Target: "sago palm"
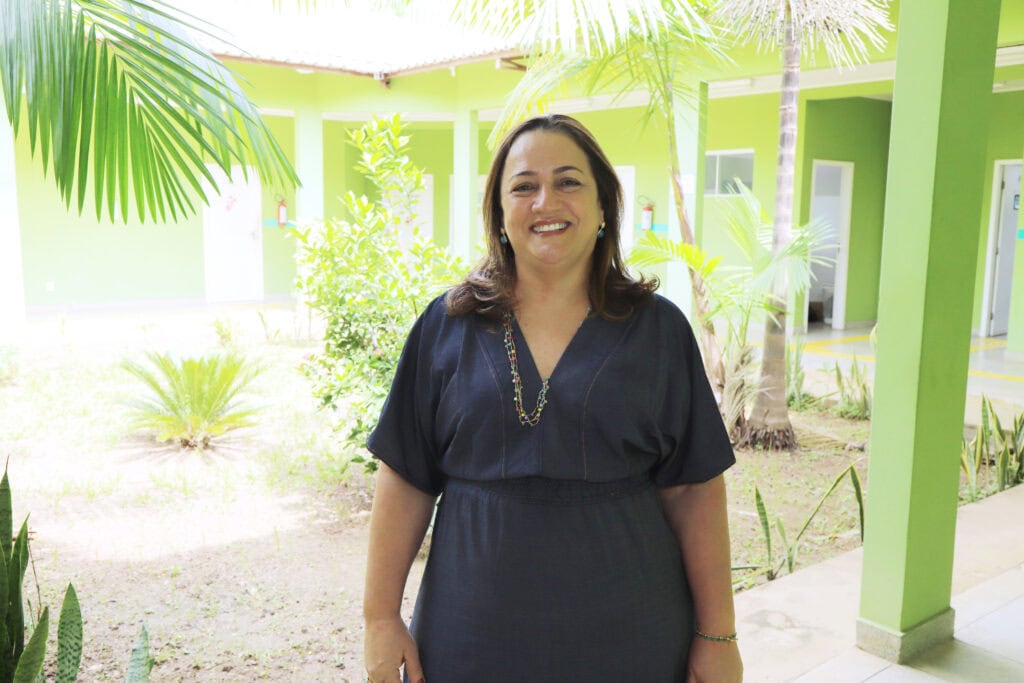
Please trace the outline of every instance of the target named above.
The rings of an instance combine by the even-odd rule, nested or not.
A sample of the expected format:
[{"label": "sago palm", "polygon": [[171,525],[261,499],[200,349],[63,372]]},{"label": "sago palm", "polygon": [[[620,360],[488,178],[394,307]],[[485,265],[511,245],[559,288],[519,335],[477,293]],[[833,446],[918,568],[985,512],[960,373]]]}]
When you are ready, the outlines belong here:
[{"label": "sago palm", "polygon": [[[773,251],[777,253],[785,249],[792,239],[792,223],[800,68],[802,53],[813,54],[822,46],[832,64],[847,66],[868,59],[868,44],[878,50],[885,44],[880,32],[892,29],[887,13],[888,0],[719,0],[713,15],[734,33],[739,42],[757,41],[762,48],[782,48],[783,76],[780,109],[780,126],[773,238]],[[785,350],[789,286],[785,277],[779,277],[773,282],[774,309],[766,315],[760,386],[750,417],[748,438],[753,445],[775,449],[791,449],[797,444],[788,413],[785,378]]]},{"label": "sago palm", "polygon": [[237,399],[261,370],[236,354],[221,355],[213,354],[199,358],[185,358],[179,361],[164,353],[147,353],[149,365],[126,360],[122,365],[123,369],[143,383],[148,390],[147,395],[130,403],[134,413],[133,426],[154,431],[158,442],[173,441],[183,448],[202,449],[209,446],[212,439],[227,432],[254,424],[255,410],[241,406]]},{"label": "sago palm", "polygon": [[[604,0],[513,0],[505,3],[486,0],[455,0],[455,19],[500,36],[518,40],[532,60],[524,76],[510,94],[505,108],[491,139],[525,116],[545,109],[555,94],[563,91],[567,82],[579,83],[585,94],[612,92],[622,95],[641,89],[649,94],[647,117],[660,117],[665,122],[671,179],[682,242],[693,246],[694,236],[685,209],[675,124],[675,107],[694,98],[693,86],[709,69],[710,63],[724,58],[717,36],[693,4],[685,0],[626,0],[610,3]],[[712,306],[701,272],[691,267],[689,271],[694,297],[694,305],[706,369],[718,393],[725,383],[721,352],[709,315]]]},{"label": "sago palm", "polygon": [[176,11],[162,0],[1,0],[0,5],[0,83],[7,116],[17,135],[27,131],[33,154],[39,153],[45,174],[51,170],[64,203],[82,211],[90,189],[98,220],[105,208],[109,218],[127,220],[132,196],[138,219],[176,219],[196,212],[195,198],[205,199],[201,178],[218,187],[207,163],[219,165],[230,177],[232,164],[254,165],[264,179],[287,187],[297,182],[296,175],[253,104],[242,91],[232,74],[197,42],[195,34],[204,32],[198,21]]}]

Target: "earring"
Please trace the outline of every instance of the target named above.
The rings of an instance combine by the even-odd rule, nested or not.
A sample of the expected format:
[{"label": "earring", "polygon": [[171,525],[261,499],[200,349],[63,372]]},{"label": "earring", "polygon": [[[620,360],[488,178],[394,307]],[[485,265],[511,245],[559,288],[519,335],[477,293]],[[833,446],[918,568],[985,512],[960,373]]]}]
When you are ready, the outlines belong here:
[{"label": "earring", "polygon": [[499,238],[499,242],[503,245],[507,245],[508,243],[508,239],[506,234],[503,230],[502,232],[501,230]]},{"label": "earring", "polygon": [[603,220],[602,222],[597,233],[597,238],[600,239],[604,237],[605,233],[605,223]]}]

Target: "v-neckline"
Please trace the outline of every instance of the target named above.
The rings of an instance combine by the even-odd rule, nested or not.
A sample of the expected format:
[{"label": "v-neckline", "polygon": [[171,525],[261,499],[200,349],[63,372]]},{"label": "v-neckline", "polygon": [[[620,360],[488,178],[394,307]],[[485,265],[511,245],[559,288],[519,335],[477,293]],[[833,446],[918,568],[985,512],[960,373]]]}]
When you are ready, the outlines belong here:
[{"label": "v-neckline", "polygon": [[[517,335],[522,344],[522,351],[517,353],[519,358],[528,358],[533,371],[533,376],[540,381],[541,385],[545,382],[550,383],[561,365],[563,360],[572,348],[587,322],[592,316],[588,310],[587,315],[583,318],[559,356],[547,377],[542,376],[531,349],[516,315],[512,313],[511,318],[513,329],[513,336]],[[522,374],[522,366],[518,369]]]}]

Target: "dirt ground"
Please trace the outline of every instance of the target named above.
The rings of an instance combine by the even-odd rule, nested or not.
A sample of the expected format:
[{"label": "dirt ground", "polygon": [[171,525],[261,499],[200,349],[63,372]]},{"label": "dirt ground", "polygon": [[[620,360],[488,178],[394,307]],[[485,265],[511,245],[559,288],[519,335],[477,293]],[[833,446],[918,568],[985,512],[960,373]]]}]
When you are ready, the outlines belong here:
[{"label": "dirt ground", "polygon": [[[254,388],[255,402],[264,406],[260,425],[224,439],[215,449],[197,454],[163,446],[127,427],[124,399],[130,388],[116,364],[152,344],[134,346],[129,340],[114,346],[64,344],[16,352],[17,371],[10,382],[0,385],[0,455],[8,457],[16,523],[30,513],[33,560],[25,588],[33,603],[58,608],[64,587],[72,581],[81,602],[86,629],[81,681],[122,681],[133,642],[145,623],[155,659],[152,681],[363,681],[361,602],[370,496],[368,482],[356,465],[346,471],[338,463],[336,440],[309,400],[309,389],[296,367],[313,345],[252,342],[244,349],[268,368]],[[729,473],[734,563],[764,565],[765,549],[754,505],[754,485],[760,489],[771,517],[780,516],[791,539],[837,473],[852,462],[865,471],[864,452],[844,448],[866,440],[866,425],[814,414],[795,418],[809,448],[795,454],[739,453],[739,465]],[[845,481],[805,536],[798,562],[803,565],[855,546],[859,541],[852,490]],[[423,564],[416,563],[407,592],[406,607],[409,611]]]}]

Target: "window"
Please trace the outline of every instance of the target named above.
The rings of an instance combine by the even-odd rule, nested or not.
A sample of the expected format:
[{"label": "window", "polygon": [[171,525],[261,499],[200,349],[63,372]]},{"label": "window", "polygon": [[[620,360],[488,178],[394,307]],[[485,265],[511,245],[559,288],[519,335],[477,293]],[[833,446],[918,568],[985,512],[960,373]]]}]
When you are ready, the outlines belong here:
[{"label": "window", "polygon": [[747,187],[752,189],[753,183],[753,170],[754,154],[753,150],[710,151],[706,155],[705,182],[705,196],[734,195],[739,193],[734,181],[738,178]]}]

